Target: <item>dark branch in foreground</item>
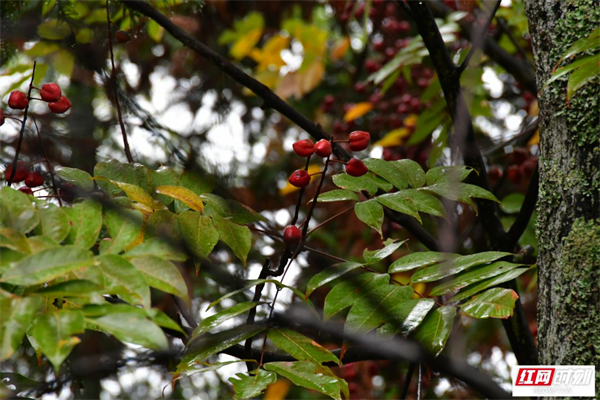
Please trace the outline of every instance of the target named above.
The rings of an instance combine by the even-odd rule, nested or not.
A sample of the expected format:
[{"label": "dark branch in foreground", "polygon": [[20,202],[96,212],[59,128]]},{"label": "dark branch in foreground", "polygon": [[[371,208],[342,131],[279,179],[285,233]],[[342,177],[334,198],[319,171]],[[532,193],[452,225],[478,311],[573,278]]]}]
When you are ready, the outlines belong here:
[{"label": "dark branch in foreground", "polygon": [[510,228],[507,234],[507,239],[505,244],[507,251],[514,251],[514,249],[525,230],[530,220],[535,208],[537,202],[539,186],[539,167],[536,166],[526,193],[523,203],[515,221]]}]

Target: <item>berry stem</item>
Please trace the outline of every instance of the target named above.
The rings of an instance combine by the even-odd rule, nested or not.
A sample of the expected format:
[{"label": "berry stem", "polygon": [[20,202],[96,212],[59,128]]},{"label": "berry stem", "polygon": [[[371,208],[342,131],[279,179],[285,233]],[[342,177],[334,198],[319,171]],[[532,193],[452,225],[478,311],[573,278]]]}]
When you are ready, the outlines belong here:
[{"label": "berry stem", "polygon": [[327,223],[336,218],[354,209],[354,205],[338,213],[322,222],[311,230],[306,234],[307,238],[309,236],[315,231]]},{"label": "berry stem", "polygon": [[48,171],[51,177],[52,185],[54,192],[58,199],[59,206],[63,206],[61,198],[59,195],[57,186],[56,184],[54,172],[46,151],[36,119],[33,117],[34,126],[35,126],[40,145],[44,156]]},{"label": "berry stem", "polygon": [[[12,170],[9,178],[7,181],[7,186],[11,185],[16,173],[18,160],[20,154],[22,142],[23,140],[25,127],[27,119],[29,107],[29,103],[28,101],[24,111],[23,119],[21,122],[21,126],[15,154],[12,165]],[[34,60],[33,66],[32,73],[27,96],[29,100],[31,95],[37,62]]]},{"label": "berry stem", "polygon": [[[290,224],[295,225],[297,221],[299,216],[299,212],[302,204],[302,200],[305,189],[303,186],[300,191],[298,198],[298,202],[297,202],[295,210],[294,215]],[[310,160],[311,156],[310,156],[306,158],[305,170],[308,170]]]}]

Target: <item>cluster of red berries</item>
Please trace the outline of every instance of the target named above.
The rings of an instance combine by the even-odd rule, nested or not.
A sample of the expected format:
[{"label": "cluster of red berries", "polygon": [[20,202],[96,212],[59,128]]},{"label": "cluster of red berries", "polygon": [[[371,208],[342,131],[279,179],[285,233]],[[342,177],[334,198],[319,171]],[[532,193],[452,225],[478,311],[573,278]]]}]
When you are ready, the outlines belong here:
[{"label": "cluster of red berries", "polygon": [[[510,155],[510,162],[508,167],[506,170],[506,175],[509,181],[514,184],[517,185],[523,181],[523,179],[530,179],[537,165],[538,160],[538,156],[532,156],[528,150],[524,148],[515,148],[513,152]],[[488,177],[492,183],[498,182],[504,175],[502,168],[497,165],[493,165],[488,170]]]},{"label": "cluster of red berries", "polygon": [[[35,188],[44,185],[44,179],[43,175],[39,172],[34,170],[30,170],[29,166],[25,162],[18,161],[16,167],[12,181],[14,183],[24,182],[25,186],[19,187],[21,188],[17,189],[24,193],[31,195],[33,194],[32,188]],[[11,164],[6,167],[4,174],[6,180],[8,181],[13,173],[13,165]]]},{"label": "cluster of red berries", "polygon": [[[39,89],[40,95],[40,99],[35,100],[41,100],[48,103],[49,110],[57,115],[65,112],[70,109],[71,103],[64,95],[63,97],[60,87],[55,83],[49,83],[43,85],[41,89]],[[30,100],[25,93],[17,90],[10,93],[8,101],[8,106],[13,109],[20,110],[27,108]],[[0,126],[4,123],[5,118],[4,115],[4,111],[0,109]]]}]

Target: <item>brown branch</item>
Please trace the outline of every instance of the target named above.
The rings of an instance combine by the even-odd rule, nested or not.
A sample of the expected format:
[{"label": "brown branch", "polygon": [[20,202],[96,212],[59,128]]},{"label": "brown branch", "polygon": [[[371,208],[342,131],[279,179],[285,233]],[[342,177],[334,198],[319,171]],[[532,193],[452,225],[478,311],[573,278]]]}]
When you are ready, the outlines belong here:
[{"label": "brown branch", "polygon": [[55,175],[51,164],[48,157],[41,135],[39,128],[36,121],[35,117],[32,117],[39,141],[47,167],[49,173],[50,173],[52,185],[55,194],[59,204],[61,207],[63,206],[61,198],[58,192],[58,189],[56,184]]},{"label": "brown branch", "polygon": [[516,244],[517,246],[518,241],[524,232],[534,211],[537,202],[539,187],[539,166],[536,166],[531,178],[522,206],[516,219],[506,234],[505,247],[510,252],[514,251]]}]

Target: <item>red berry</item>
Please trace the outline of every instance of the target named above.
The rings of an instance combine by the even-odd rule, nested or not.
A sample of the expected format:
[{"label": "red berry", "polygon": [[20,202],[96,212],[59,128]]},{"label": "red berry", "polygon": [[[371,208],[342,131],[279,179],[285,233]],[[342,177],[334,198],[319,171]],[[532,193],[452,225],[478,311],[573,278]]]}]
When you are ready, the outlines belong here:
[{"label": "red berry", "polygon": [[75,198],[75,187],[73,184],[69,183],[64,183],[60,189],[59,190],[59,195],[60,197],[63,201],[71,203]]},{"label": "red berry", "polygon": [[60,87],[55,83],[43,84],[40,94],[43,101],[50,102],[55,102],[61,99],[62,95]]},{"label": "red berry", "polygon": [[346,166],[345,170],[347,174],[355,177],[359,177],[367,173],[368,172],[368,168],[367,167],[362,161],[355,158],[351,158],[346,165]]},{"label": "red berry", "polygon": [[381,67],[381,65],[377,62],[371,59],[368,59],[365,63],[365,67],[368,72],[374,72],[378,71]]},{"label": "red berry", "polygon": [[33,193],[32,189],[26,186],[23,186],[18,189],[18,190],[24,193],[29,195],[33,195]]},{"label": "red berry", "polygon": [[5,122],[5,118],[3,109],[0,109],[0,125],[1,127],[4,123]]},{"label": "red berry", "polygon": [[512,165],[507,169],[507,173],[508,179],[514,184],[518,184],[522,178],[520,169],[518,165]]},{"label": "red berry", "polygon": [[369,144],[370,138],[370,133],[363,131],[355,131],[349,134],[349,146],[352,151],[361,151],[367,148]]},{"label": "red berry", "polygon": [[315,151],[316,154],[321,157],[327,157],[332,154],[332,149],[331,142],[327,140],[323,139],[316,143],[314,147]]},{"label": "red berry", "polygon": [[306,139],[295,142],[293,145],[294,152],[299,156],[302,157],[306,157],[311,156],[314,152],[314,143],[309,139]]},{"label": "red berry", "polygon": [[408,106],[405,104],[401,104],[397,107],[396,111],[400,114],[407,114],[409,110]]},{"label": "red berry", "polygon": [[373,49],[378,52],[381,52],[385,50],[385,43],[383,39],[378,39],[373,42]]},{"label": "red berry", "polygon": [[429,79],[425,78],[419,78],[416,83],[419,88],[424,89],[428,87],[429,83]]},{"label": "red berry", "polygon": [[527,160],[522,163],[520,168],[521,172],[522,175],[528,178],[532,175],[537,165],[537,161],[533,158]]},{"label": "red berry", "polygon": [[10,108],[17,109],[24,109],[27,107],[28,103],[28,99],[25,93],[18,91],[13,91],[10,95],[8,100],[8,104]]},{"label": "red berry", "polygon": [[283,236],[283,239],[285,243],[292,244],[296,243],[300,240],[302,236],[302,232],[301,231],[297,226],[293,225],[290,225],[285,228]]},{"label": "red berry", "polygon": [[362,82],[358,82],[354,85],[354,89],[356,93],[360,94],[364,93],[366,88],[366,84]]},{"label": "red berry", "polygon": [[[25,163],[18,161],[16,169],[12,182],[14,183],[23,181],[27,176],[29,172],[29,169]],[[13,170],[13,164],[8,164],[5,170],[5,178],[7,181],[9,180]]]},{"label": "red berry", "polygon": [[43,177],[39,172],[35,171],[31,171],[27,176],[25,179],[25,185],[32,188],[35,187],[41,186],[44,182],[44,178]]},{"label": "red berry", "polygon": [[54,113],[63,113],[70,109],[71,105],[71,102],[64,96],[62,96],[58,101],[54,102],[48,103],[49,109]]},{"label": "red berry", "polygon": [[297,170],[290,176],[289,181],[289,183],[296,187],[306,187],[310,182],[311,178],[307,171],[305,170],[299,169],[301,170]]},{"label": "red berry", "polygon": [[501,179],[503,175],[503,173],[502,169],[498,166],[494,165],[489,168],[488,173],[488,178],[491,180],[496,181]]},{"label": "red berry", "polygon": [[121,30],[120,30],[115,33],[115,39],[120,43],[125,43],[131,40],[131,37],[129,33],[125,31]]},{"label": "red berry", "polygon": [[519,147],[518,147],[513,150],[512,157],[512,159],[514,164],[521,164],[528,159],[530,154],[529,153],[526,149]]}]

